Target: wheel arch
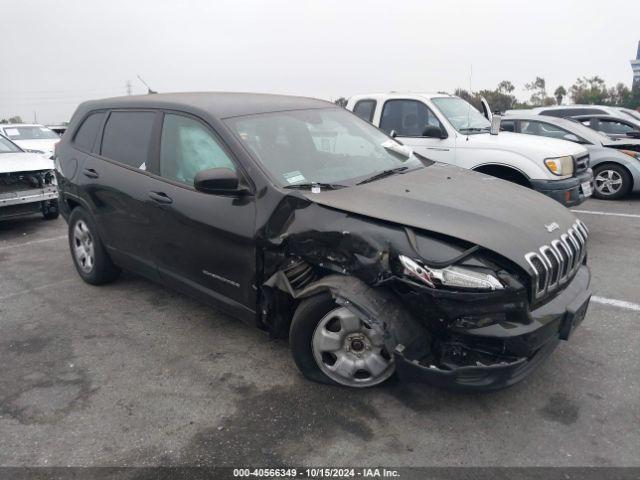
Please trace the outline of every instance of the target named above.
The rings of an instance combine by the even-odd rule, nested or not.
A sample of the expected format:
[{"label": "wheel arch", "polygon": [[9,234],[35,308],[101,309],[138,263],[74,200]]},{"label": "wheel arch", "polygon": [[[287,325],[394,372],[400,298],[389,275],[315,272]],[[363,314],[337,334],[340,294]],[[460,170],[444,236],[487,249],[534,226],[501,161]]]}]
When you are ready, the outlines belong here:
[{"label": "wheel arch", "polygon": [[521,170],[513,166],[497,163],[486,163],[472,168],[473,172],[474,171],[492,176],[516,183],[523,186],[531,188],[531,180],[529,176]]}]

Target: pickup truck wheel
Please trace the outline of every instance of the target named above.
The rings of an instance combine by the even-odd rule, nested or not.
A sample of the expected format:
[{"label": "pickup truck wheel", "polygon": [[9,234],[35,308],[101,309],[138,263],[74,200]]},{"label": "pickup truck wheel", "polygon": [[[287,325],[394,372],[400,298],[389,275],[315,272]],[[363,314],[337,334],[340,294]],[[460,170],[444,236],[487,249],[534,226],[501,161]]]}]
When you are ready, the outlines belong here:
[{"label": "pickup truck wheel", "polygon": [[617,199],[623,197],[630,191],[632,183],[631,177],[625,168],[617,165],[608,164],[599,166],[594,169],[594,196],[601,199]]},{"label": "pickup truck wheel", "polygon": [[339,305],[327,294],[322,294],[304,300],[298,307],[294,315],[290,332],[290,343],[293,357],[298,367],[307,378],[319,382],[359,388],[375,386],[387,380],[395,371],[392,354],[385,345],[383,332],[377,327],[369,325],[345,307]]},{"label": "pickup truck wheel", "polygon": [[42,210],[43,216],[45,220],[56,220],[59,216],[59,204],[58,200],[53,200],[47,203],[43,203]]},{"label": "pickup truck wheel", "polygon": [[94,223],[89,214],[82,207],[76,207],[71,214],[69,220],[68,234],[71,253],[76,269],[83,280],[88,283],[96,285],[107,283],[116,279],[120,273],[120,269],[114,265],[98,236]]}]

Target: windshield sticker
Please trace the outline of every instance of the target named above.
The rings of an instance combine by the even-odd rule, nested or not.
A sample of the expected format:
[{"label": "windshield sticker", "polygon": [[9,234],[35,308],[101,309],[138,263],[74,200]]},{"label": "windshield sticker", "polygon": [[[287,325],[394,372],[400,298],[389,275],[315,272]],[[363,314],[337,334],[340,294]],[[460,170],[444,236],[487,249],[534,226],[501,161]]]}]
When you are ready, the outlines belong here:
[{"label": "windshield sticker", "polygon": [[303,182],[307,179],[302,175],[300,171],[291,171],[293,172],[284,173],[283,176],[286,181],[290,184],[294,184],[296,183]]},{"label": "windshield sticker", "polygon": [[20,134],[18,130],[19,129],[11,128],[10,129],[6,129],[5,132],[7,136],[19,136]]}]

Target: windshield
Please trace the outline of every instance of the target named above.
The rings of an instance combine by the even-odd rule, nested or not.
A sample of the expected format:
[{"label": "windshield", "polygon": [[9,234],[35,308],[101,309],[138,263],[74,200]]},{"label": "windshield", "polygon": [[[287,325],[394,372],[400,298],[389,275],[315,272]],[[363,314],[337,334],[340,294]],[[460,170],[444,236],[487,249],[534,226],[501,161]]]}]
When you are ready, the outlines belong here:
[{"label": "windshield", "polygon": [[226,122],[238,137],[266,169],[278,185],[285,186],[314,183],[331,184],[353,184],[365,177],[387,170],[403,166],[411,168],[424,165],[411,150],[401,145],[368,123],[343,109],[330,108],[326,109],[298,110],[246,116],[227,119]]},{"label": "windshield", "polygon": [[431,100],[452,125],[455,129],[464,134],[469,134],[489,132],[491,126],[489,121],[476,109],[466,101],[458,97],[438,97]]},{"label": "windshield", "polygon": [[43,126],[15,126],[17,127],[7,126],[4,130],[5,135],[14,141],[19,140],[44,139],[59,139],[60,137],[50,129]]},{"label": "windshield", "polygon": [[1,136],[0,137],[0,154],[3,153],[7,153],[20,152],[21,150],[20,148],[5,138]]}]

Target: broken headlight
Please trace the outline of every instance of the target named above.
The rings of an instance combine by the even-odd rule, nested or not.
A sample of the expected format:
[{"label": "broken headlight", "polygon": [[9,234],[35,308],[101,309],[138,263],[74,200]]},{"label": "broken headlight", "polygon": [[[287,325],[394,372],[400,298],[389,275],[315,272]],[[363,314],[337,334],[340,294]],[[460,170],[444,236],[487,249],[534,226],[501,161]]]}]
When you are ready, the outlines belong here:
[{"label": "broken headlight", "polygon": [[432,288],[446,287],[463,289],[486,290],[496,290],[504,288],[503,284],[493,275],[466,268],[455,266],[450,266],[440,269],[425,266],[403,255],[399,255],[399,260],[404,269],[404,274],[427,285]]}]

